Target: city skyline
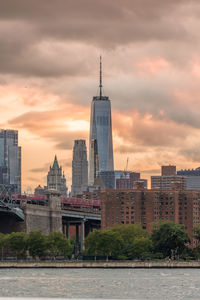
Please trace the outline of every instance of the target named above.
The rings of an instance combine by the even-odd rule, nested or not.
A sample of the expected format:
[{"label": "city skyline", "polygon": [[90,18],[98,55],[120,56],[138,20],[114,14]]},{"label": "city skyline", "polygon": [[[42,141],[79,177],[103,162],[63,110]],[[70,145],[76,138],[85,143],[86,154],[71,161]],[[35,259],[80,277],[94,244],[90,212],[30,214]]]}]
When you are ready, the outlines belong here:
[{"label": "city skyline", "polygon": [[[140,171],[143,178],[159,174],[161,165],[169,164],[176,165],[178,170],[183,168],[197,168],[200,164],[200,129],[199,114],[200,102],[198,98],[200,74],[199,39],[199,23],[198,14],[200,7],[198,1],[143,1],[145,0],[99,2],[85,1],[67,1],[59,0],[48,5],[44,2],[18,0],[18,6],[13,7],[13,1],[0,1],[1,6],[0,17],[1,26],[0,35],[3,47],[0,52],[1,69],[0,74],[0,104],[2,116],[0,124],[2,129],[14,129],[19,131],[19,144],[22,148],[22,191],[45,184],[45,176],[52,158],[56,153],[65,172],[68,186],[71,186],[71,167],[73,143],[75,139],[86,139],[88,148],[90,105],[91,97],[96,94],[98,75],[98,58],[101,53],[104,60],[104,79],[106,88],[105,92],[112,100],[113,148],[114,146],[115,169],[124,169],[127,157],[129,157],[129,170]],[[52,19],[57,21],[52,24]]]}]

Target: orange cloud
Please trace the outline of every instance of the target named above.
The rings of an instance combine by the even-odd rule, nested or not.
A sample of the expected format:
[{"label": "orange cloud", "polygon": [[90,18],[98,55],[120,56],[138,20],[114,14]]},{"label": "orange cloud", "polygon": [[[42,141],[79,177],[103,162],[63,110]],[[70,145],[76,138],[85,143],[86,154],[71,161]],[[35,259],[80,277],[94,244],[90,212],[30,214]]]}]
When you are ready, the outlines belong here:
[{"label": "orange cloud", "polygon": [[163,58],[159,57],[158,58],[146,59],[142,61],[138,62],[135,64],[137,72],[141,75],[155,76],[156,75],[160,72],[161,72],[169,68],[170,64],[168,61]]}]

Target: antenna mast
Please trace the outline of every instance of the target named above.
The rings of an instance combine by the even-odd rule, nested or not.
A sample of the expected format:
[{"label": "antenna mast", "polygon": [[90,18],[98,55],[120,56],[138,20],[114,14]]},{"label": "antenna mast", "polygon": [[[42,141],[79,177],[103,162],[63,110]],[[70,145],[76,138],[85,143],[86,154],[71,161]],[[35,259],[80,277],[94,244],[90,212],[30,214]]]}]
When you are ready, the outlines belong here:
[{"label": "antenna mast", "polygon": [[100,82],[99,86],[100,90],[100,101],[102,98],[102,86],[103,88],[102,83],[102,60],[100,55]]}]

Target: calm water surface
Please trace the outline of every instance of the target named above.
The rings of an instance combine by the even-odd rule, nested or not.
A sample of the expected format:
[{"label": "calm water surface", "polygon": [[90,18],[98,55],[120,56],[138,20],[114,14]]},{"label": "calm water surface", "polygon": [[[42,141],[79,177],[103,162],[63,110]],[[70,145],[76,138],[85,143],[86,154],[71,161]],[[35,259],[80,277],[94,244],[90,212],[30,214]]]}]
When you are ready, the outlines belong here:
[{"label": "calm water surface", "polygon": [[200,269],[0,269],[0,297],[45,297],[68,298],[108,298],[112,299],[116,298],[121,299],[149,299],[156,300],[191,299],[200,300]]}]

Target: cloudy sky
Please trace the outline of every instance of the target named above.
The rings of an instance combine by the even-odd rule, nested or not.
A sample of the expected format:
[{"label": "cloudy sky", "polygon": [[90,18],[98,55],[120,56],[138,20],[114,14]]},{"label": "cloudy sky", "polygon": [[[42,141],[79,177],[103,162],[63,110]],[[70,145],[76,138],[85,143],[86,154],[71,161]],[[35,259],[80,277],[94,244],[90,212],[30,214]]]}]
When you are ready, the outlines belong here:
[{"label": "cloudy sky", "polygon": [[91,100],[98,92],[99,55],[103,55],[104,95],[109,96],[112,102],[113,136],[115,163],[115,169],[124,169],[127,157],[129,157],[129,169],[141,172],[144,179],[159,173],[161,164],[176,164],[178,168],[194,168],[200,166],[200,2],[196,0],[66,0],[0,0],[0,90],[1,128],[19,129],[19,142],[22,147],[23,190],[30,190],[39,184],[45,184],[47,171],[56,153],[66,174],[68,185],[71,185],[71,165],[73,141],[81,138],[88,139]]}]

